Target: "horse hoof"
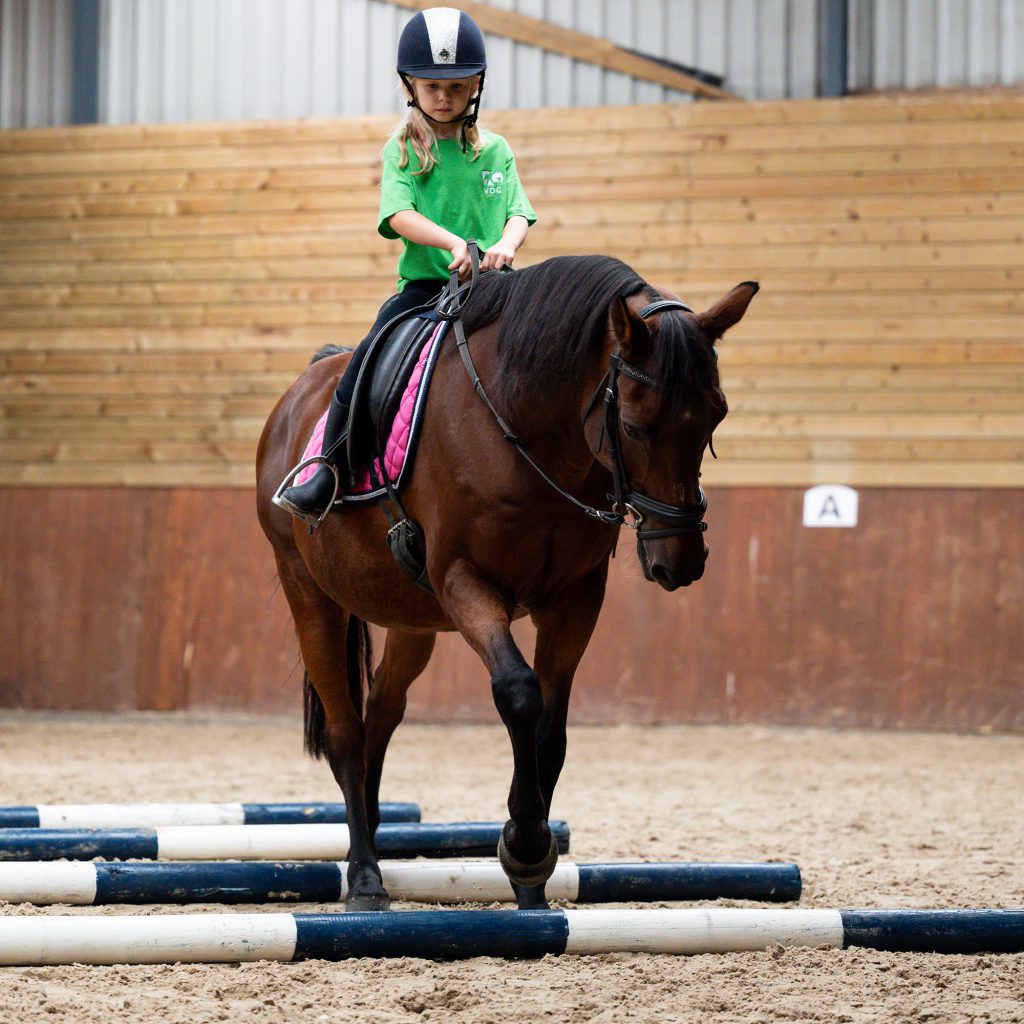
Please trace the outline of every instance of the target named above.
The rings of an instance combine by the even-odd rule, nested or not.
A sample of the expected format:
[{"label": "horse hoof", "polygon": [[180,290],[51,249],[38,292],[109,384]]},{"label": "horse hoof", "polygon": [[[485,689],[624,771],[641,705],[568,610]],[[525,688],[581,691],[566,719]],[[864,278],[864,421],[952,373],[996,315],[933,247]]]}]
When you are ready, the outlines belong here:
[{"label": "horse hoof", "polygon": [[504,828],[498,842],[497,853],[502,867],[512,883],[524,887],[543,886],[554,871],[558,858],[557,842],[553,834],[548,833],[550,842],[548,852],[540,862],[533,864],[525,864],[514,857],[507,848]]},{"label": "horse hoof", "polygon": [[545,896],[545,885],[523,886],[513,882],[512,887],[516,897],[518,909],[523,910],[549,910],[550,906]]},{"label": "horse hoof", "polygon": [[350,894],[346,897],[344,908],[346,912],[378,912],[390,910],[391,901],[389,895],[385,892],[380,893]]}]

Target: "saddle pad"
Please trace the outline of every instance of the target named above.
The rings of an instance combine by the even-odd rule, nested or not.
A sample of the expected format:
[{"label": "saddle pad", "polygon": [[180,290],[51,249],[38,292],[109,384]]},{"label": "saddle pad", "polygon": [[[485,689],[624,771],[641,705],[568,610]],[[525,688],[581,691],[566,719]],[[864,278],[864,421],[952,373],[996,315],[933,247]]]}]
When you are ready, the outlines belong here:
[{"label": "saddle pad", "polygon": [[[438,355],[446,323],[440,322],[422,347],[389,431],[383,458],[383,468],[380,460],[375,460],[376,477],[381,480],[384,471],[396,489],[400,487],[411,471],[413,455],[430,378]],[[374,500],[386,492],[384,486],[374,487],[368,466],[355,472],[356,483],[353,489],[345,494],[346,501]],[[315,426],[302,456],[302,461],[322,454],[327,413],[326,409]],[[295,484],[305,483],[316,471],[319,465],[313,463],[295,476]]]}]

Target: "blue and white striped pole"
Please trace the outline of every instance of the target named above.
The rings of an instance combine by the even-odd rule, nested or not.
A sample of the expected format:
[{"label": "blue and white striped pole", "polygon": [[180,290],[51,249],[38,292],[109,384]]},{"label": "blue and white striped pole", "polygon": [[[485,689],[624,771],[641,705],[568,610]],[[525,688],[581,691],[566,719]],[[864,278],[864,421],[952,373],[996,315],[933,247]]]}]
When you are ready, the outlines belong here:
[{"label": "blue and white striped pole", "polygon": [[[169,826],[152,829],[81,830],[67,829],[0,829],[0,861],[81,860],[103,859],[182,860],[220,859],[243,860],[343,860],[349,855],[349,826],[340,824],[300,824],[290,825]],[[503,824],[486,823],[383,823],[375,834],[376,849],[381,856],[410,857],[494,856]],[[561,853],[569,851],[569,826],[563,821],[549,822]]]},{"label": "blue and white striped pole", "polygon": [[[0,807],[0,828],[85,829],[108,828],[152,828],[175,825],[247,825],[319,823],[347,823],[347,809],[344,803],[318,802],[288,803],[230,803],[179,803],[40,805]],[[422,819],[418,804],[402,802],[380,803],[381,822],[417,822]]]},{"label": "blue and white striped pole", "polygon": [[[343,900],[347,892],[347,862],[220,862],[122,863],[36,862],[0,864],[0,901],[46,905],[58,903],[76,905],[190,903],[330,902]],[[630,864],[578,864],[561,861],[546,885],[547,898],[582,903],[705,900],[728,898],[781,902],[799,900],[801,889],[800,872],[796,864],[692,863]],[[512,888],[499,863],[491,862],[438,861],[430,862],[381,861],[380,866],[384,884],[393,899],[423,902],[500,902],[514,899]]]},{"label": "blue and white striped pole", "polygon": [[483,956],[534,958],[546,955],[639,952],[681,955],[765,950],[774,945],[842,948],[856,946],[903,952],[975,953],[1024,952],[1024,910],[814,910],[674,909],[670,910],[438,911],[314,914],[220,914],[125,917],[45,916],[0,918],[0,965],[208,963],[254,961],[339,960],[356,957],[411,957],[446,960]]}]

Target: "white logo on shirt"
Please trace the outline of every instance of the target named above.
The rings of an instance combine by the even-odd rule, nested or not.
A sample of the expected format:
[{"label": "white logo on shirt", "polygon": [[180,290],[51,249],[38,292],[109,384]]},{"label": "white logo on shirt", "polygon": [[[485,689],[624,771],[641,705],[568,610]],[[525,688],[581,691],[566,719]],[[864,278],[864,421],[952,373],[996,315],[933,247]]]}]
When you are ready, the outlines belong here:
[{"label": "white logo on shirt", "polygon": [[495,171],[483,170],[481,173],[482,183],[485,194],[490,195],[498,195],[502,194],[502,187],[504,180],[504,173],[501,171]]}]

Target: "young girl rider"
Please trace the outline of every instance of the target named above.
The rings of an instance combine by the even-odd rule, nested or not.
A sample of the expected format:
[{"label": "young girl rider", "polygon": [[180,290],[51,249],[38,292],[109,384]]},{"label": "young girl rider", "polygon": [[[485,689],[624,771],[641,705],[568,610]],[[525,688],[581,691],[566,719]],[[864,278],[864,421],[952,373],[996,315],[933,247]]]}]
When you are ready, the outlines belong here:
[{"label": "young girl rider", "polygon": [[471,271],[467,239],[476,239],[482,252],[481,269],[494,271],[510,266],[536,217],[520,184],[511,150],[503,137],[480,129],[476,124],[486,67],[483,35],[471,17],[455,9],[440,7],[418,12],[405,27],[399,40],[397,70],[408,95],[408,111],[384,149],[378,231],[385,238],[403,240],[397,293],[383,304],[368,335],[356,350],[333,395],[325,427],[323,463],[305,484],[289,487],[274,499],[275,503],[307,521],[316,521],[326,510],[335,492],[335,470],[340,481],[339,494],[352,485],[352,470],[347,464],[346,442],[349,407],[357,373],[369,340],[392,318],[435,300],[455,269],[463,279]]}]

